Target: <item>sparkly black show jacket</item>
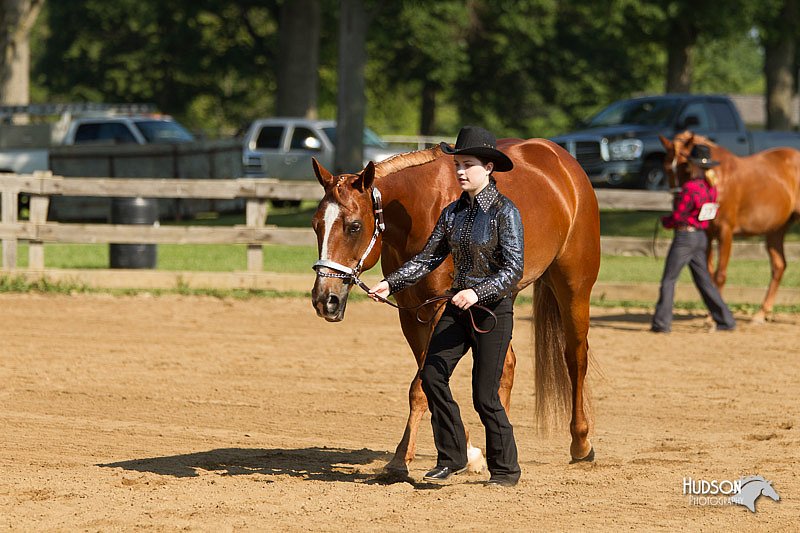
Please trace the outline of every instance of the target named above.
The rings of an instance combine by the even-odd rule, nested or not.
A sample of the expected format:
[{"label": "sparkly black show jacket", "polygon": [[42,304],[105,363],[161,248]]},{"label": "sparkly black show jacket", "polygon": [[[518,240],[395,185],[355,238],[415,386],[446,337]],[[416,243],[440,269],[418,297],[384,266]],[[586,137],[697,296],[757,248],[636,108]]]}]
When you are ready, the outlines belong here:
[{"label": "sparkly black show jacket", "polygon": [[454,278],[452,290],[456,291],[471,288],[477,293],[479,304],[491,303],[511,294],[523,274],[523,228],[519,211],[513,203],[498,191],[493,178],[487,187],[477,194],[473,203],[466,192],[443,210],[430,237],[422,251],[385,278],[392,294],[414,284],[441,264],[450,252],[454,261]]}]

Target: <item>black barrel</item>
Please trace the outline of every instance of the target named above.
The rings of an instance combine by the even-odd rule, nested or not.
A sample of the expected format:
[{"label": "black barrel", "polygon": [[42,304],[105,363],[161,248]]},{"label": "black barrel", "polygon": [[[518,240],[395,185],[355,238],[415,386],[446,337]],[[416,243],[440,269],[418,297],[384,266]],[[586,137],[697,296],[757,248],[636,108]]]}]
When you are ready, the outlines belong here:
[{"label": "black barrel", "polygon": [[[158,199],[137,198],[113,198],[111,204],[111,224],[131,224],[152,225],[158,222],[159,214]],[[157,257],[157,249],[155,244],[115,244],[111,243],[109,248],[110,268],[131,269],[156,269]]]}]

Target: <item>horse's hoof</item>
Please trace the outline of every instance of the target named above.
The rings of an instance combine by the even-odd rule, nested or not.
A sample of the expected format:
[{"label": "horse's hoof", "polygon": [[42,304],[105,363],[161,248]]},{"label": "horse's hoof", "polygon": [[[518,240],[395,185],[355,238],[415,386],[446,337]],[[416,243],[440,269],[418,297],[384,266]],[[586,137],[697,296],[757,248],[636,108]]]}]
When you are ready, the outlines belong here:
[{"label": "horse's hoof", "polygon": [[406,465],[398,466],[393,465],[390,463],[385,466],[383,470],[382,474],[387,476],[400,478],[409,476],[409,471]]},{"label": "horse's hoof", "polygon": [[573,457],[570,462],[570,464],[572,464],[584,462],[593,462],[595,458],[595,453],[593,447],[591,447],[589,452],[585,457],[581,458],[575,458]]},{"label": "horse's hoof", "polygon": [[392,484],[404,482],[412,482],[412,480],[407,469],[391,467],[387,467],[373,479],[373,482],[381,484]]}]

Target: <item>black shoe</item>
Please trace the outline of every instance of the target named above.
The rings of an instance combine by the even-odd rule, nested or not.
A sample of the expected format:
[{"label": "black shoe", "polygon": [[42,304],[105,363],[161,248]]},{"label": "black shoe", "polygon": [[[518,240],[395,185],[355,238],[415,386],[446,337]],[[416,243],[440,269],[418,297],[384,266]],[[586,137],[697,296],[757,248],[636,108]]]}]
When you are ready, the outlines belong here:
[{"label": "black shoe", "polygon": [[436,466],[435,468],[426,473],[422,480],[429,481],[440,482],[448,480],[452,476],[465,472],[467,470],[466,466],[461,468],[454,468],[450,467]]},{"label": "black shoe", "polygon": [[486,486],[491,487],[513,487],[517,485],[519,478],[507,477],[501,477],[492,477],[487,481]]},{"label": "black shoe", "polygon": [[657,333],[669,334],[671,330],[653,326],[653,327],[650,328],[650,332]]}]

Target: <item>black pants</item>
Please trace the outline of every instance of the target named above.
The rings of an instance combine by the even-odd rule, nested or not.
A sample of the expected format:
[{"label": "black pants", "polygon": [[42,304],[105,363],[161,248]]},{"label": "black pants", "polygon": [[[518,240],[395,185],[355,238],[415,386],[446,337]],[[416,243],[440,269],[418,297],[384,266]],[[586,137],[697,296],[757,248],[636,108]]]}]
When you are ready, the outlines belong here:
[{"label": "black pants", "polygon": [[708,244],[708,239],[706,233],[702,231],[676,231],[666,261],[660,289],[660,294],[652,324],[654,329],[662,331],[670,331],[672,322],[675,285],[684,266],[689,265],[693,280],[714,321],[719,329],[735,329],[735,320],[731,312],[723,300],[716,286],[711,279],[707,266],[706,251]]},{"label": "black pants", "polygon": [[[465,433],[458,405],[453,399],[449,386],[449,380],[457,364],[468,349],[473,348],[473,369],[472,376],[473,404],[485,428],[486,436],[486,458],[491,475],[518,479],[520,472],[512,426],[500,401],[498,391],[506,354],[511,339],[513,326],[513,302],[507,297],[487,306],[497,315],[497,324],[489,333],[481,334],[473,330],[468,312],[448,303],[434,331],[421,373],[422,387],[427,397],[431,415],[434,438],[438,454],[436,465],[460,468],[467,464],[467,453]],[[489,315],[478,309],[472,309],[479,329],[487,329],[494,323]]]}]

